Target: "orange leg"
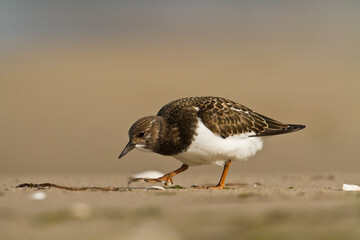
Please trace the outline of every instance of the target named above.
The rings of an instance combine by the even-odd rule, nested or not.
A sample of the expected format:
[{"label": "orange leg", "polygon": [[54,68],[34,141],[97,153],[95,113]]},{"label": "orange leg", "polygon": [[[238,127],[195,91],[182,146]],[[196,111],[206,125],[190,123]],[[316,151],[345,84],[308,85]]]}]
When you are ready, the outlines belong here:
[{"label": "orange leg", "polygon": [[225,185],[225,181],[227,174],[227,173],[229,169],[231,164],[231,160],[227,162],[226,161],[224,168],[219,182],[216,186],[212,187],[208,187],[211,189],[223,189]]},{"label": "orange leg", "polygon": [[216,186],[194,186],[194,188],[198,188],[215,189],[223,189],[225,186],[225,181],[227,174],[228,171],[231,164],[231,160],[227,161],[229,162],[226,162],[219,182]]},{"label": "orange leg", "polygon": [[173,180],[172,178],[176,175],[188,169],[189,166],[185,164],[183,164],[180,168],[165,175],[159,178],[155,179],[144,179],[144,181],[151,183],[162,182],[164,181],[165,186],[171,185],[173,184]]}]

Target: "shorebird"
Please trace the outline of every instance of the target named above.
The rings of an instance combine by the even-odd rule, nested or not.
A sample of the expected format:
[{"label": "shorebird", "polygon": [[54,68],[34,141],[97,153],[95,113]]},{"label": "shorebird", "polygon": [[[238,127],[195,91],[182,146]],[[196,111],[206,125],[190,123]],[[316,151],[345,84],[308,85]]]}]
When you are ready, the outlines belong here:
[{"label": "shorebird", "polygon": [[263,144],[262,137],[271,135],[275,135],[293,132],[303,129],[306,125],[292,124],[285,124],[260,114],[242,105],[227,99],[220,97],[190,97],[176,100],[169,103],[162,107],[156,116],[147,116],[140,119],[133,124],[128,133],[130,140],[118,158],[121,158],[135,148],[141,150],[154,152],[162,155],[174,157],[183,163],[181,167],[161,177],[154,179],[144,179],[147,183],[162,182],[166,185],[173,184],[173,177],[178,174],[188,169],[189,166],[195,166],[209,164],[214,164],[224,166],[222,174],[219,182],[216,186],[208,186],[205,188],[214,189],[223,189],[225,185],[225,179],[229,168],[232,161],[242,160],[246,160],[257,152],[262,149]]}]

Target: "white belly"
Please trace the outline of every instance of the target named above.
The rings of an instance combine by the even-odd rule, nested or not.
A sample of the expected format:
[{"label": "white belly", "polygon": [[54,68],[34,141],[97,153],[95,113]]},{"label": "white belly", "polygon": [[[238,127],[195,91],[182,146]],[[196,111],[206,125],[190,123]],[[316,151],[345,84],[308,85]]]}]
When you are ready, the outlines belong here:
[{"label": "white belly", "polygon": [[190,166],[193,166],[207,164],[213,164],[222,165],[229,160],[246,160],[257,152],[262,149],[263,143],[262,139],[259,137],[248,137],[255,134],[254,133],[250,133],[233,136],[224,139],[214,134],[202,123],[201,119],[198,119],[197,135],[187,151],[173,156],[177,159]]}]

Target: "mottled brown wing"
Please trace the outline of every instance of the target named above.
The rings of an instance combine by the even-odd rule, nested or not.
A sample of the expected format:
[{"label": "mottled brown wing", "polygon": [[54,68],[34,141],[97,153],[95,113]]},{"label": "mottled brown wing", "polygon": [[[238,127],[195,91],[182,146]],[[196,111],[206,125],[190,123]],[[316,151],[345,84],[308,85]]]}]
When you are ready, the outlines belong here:
[{"label": "mottled brown wing", "polygon": [[199,109],[198,115],[206,127],[216,134],[224,138],[235,135],[247,133],[254,133],[254,136],[263,136],[281,134],[299,130],[305,126],[298,125],[284,124],[280,122],[257,113],[242,105],[223,98],[210,98],[198,105]]},{"label": "mottled brown wing", "polygon": [[185,98],[174,101],[164,106],[158,113],[159,116],[164,116],[172,120],[177,117],[179,109],[191,109],[198,108],[197,114],[207,128],[208,128],[215,134],[225,138],[235,135],[247,133],[255,133],[255,136],[263,136],[281,134],[299,130],[305,127],[301,125],[284,124],[280,122],[257,113],[242,105],[227,99],[218,97],[195,97],[191,98]]}]

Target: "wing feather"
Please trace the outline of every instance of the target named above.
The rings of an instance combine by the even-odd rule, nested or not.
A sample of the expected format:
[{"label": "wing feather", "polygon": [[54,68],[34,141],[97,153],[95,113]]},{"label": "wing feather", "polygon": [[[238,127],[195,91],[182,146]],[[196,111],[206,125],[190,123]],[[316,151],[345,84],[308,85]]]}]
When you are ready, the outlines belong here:
[{"label": "wing feather", "polygon": [[255,134],[254,136],[263,136],[281,134],[299,130],[306,127],[302,125],[286,124],[257,113],[250,109],[242,105],[227,99],[218,97],[194,97],[192,98],[185,98],[174,101],[166,105],[159,111],[158,115],[168,118],[174,119],[173,115],[181,109],[188,108],[192,108],[196,107],[198,109],[197,114],[205,126],[210,129],[213,133],[224,138],[240,134],[248,133]]}]

